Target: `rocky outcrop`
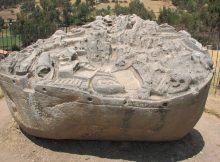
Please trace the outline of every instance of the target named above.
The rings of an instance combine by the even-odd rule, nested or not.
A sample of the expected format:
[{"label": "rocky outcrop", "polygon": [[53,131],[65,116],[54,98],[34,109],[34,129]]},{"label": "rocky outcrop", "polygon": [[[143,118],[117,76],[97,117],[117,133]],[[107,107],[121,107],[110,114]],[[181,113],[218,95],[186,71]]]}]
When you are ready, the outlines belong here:
[{"label": "rocky outcrop", "polygon": [[67,139],[129,140],[149,140],[153,141],[174,140],[181,138],[189,132],[199,119],[203,111],[213,73],[211,60],[206,49],[185,31],[177,31],[172,27],[166,24],[158,25],[155,21],[143,20],[135,15],[121,16],[115,17],[97,17],[95,21],[66,33],[60,30],[56,31],[49,39],[40,40],[19,52],[11,53],[0,65],[0,83],[4,91],[11,112],[21,128],[30,134],[44,138]]}]

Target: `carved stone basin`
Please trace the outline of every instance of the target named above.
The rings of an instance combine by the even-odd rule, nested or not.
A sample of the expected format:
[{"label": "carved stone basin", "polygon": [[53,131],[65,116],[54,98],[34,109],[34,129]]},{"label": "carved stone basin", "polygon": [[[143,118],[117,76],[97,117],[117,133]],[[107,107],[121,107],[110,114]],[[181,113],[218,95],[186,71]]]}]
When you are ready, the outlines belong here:
[{"label": "carved stone basin", "polygon": [[163,141],[180,139],[188,133],[198,121],[202,114],[207,97],[210,83],[213,75],[212,62],[205,48],[185,31],[177,31],[172,27],[166,24],[158,25],[155,21],[143,20],[135,15],[113,17],[97,17],[95,21],[76,29],[72,29],[68,34],[59,30],[48,39],[40,40],[19,52],[12,53],[0,63],[0,84],[5,94],[9,108],[13,116],[23,130],[32,135],[45,138],[62,139],[84,139],[107,140],[134,140]]}]

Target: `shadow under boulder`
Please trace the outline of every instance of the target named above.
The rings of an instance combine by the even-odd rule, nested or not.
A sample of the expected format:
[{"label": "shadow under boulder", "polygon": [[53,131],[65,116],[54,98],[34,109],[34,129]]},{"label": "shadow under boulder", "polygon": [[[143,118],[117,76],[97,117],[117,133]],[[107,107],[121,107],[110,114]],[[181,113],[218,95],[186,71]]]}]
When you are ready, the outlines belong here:
[{"label": "shadow under boulder", "polygon": [[23,132],[31,141],[40,146],[53,151],[58,152],[63,152],[73,154],[84,155],[88,155],[111,159],[119,159],[137,161],[157,161],[155,162],[162,161],[160,162],[169,161],[177,161],[187,159],[192,157],[199,153],[203,149],[204,145],[204,141],[199,131],[193,129],[190,133],[180,140],[176,141],[166,142],[131,142],[123,141],[125,142],[119,141],[90,141],[68,140],[56,140],[44,139],[28,135]]}]

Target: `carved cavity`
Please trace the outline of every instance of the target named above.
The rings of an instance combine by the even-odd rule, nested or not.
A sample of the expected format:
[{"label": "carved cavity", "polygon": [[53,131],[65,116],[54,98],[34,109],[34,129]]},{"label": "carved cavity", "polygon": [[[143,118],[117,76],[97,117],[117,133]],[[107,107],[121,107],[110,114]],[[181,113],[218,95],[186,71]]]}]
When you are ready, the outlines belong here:
[{"label": "carved cavity", "polygon": [[42,88],[43,92],[46,93],[47,92],[46,88]]},{"label": "carved cavity", "polygon": [[86,99],[90,102],[92,102],[94,100],[90,97],[89,97]]}]

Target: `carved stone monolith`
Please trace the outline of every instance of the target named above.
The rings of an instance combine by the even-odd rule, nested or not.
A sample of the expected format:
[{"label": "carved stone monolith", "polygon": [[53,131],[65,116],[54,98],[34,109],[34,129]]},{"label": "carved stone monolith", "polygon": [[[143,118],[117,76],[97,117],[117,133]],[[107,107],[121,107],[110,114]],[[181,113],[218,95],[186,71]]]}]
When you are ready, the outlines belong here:
[{"label": "carved stone monolith", "polygon": [[0,84],[4,92],[10,110],[13,116],[23,130],[32,135],[40,137],[56,139],[85,139],[108,140],[136,140],[163,141],[180,139],[190,131],[202,115],[213,73],[212,61],[208,54],[207,49],[203,48],[201,44],[190,36],[186,31],[177,31],[172,27],[166,24],[158,25],[155,21],[144,20],[135,15],[121,16],[116,17],[112,16],[98,17],[92,22],[79,28],[75,28],[67,33],[58,29],[49,39],[40,40],[19,52],[14,52],[0,62]]}]

